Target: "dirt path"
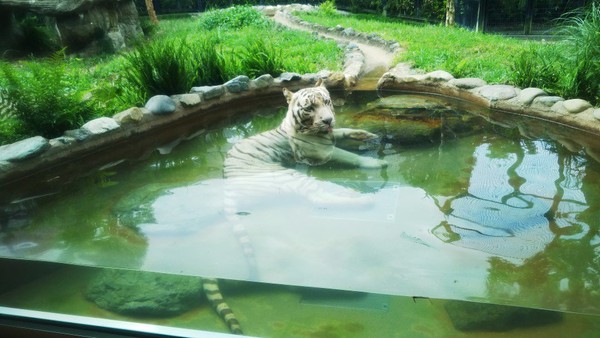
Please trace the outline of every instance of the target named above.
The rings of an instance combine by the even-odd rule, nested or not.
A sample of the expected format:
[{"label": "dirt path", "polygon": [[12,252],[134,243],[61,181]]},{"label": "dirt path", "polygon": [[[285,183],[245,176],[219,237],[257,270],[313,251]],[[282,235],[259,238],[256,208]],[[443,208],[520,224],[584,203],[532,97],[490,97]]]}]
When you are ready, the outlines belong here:
[{"label": "dirt path", "polygon": [[[368,45],[348,38],[343,38],[335,35],[319,32],[319,35],[336,41],[345,42],[351,42],[357,45],[364,55],[365,57],[365,65],[357,85],[353,88],[358,89],[374,89],[377,82],[382,75],[391,68],[393,64],[394,54],[382,48]],[[279,11],[274,15],[273,20],[283,25],[295,30],[312,31],[308,28],[290,21],[282,12]]]}]

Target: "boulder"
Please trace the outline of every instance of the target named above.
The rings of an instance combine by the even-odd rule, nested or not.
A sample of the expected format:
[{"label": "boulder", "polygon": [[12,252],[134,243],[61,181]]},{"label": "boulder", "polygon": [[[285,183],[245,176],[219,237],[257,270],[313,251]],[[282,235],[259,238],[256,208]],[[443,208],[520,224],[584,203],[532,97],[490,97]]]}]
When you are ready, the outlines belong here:
[{"label": "boulder", "polygon": [[102,117],[90,121],[84,124],[81,128],[86,131],[91,135],[95,135],[100,134],[119,128],[119,124],[113,119],[108,117]]},{"label": "boulder", "polygon": [[191,90],[192,93],[199,93],[202,95],[203,99],[208,100],[215,98],[221,97],[225,92],[225,88],[222,84],[217,86],[207,86],[193,87]]},{"label": "boulder", "polygon": [[37,156],[50,147],[49,141],[41,136],[36,136],[34,137],[28,138],[8,145],[0,146],[0,161],[16,162],[26,160]]},{"label": "boulder", "polygon": [[[38,0],[34,1],[24,0],[0,0],[0,5],[3,11],[25,13],[44,18],[49,32],[55,35],[54,38],[64,47],[68,47],[69,52],[78,51],[86,52],[115,51],[125,48],[143,35],[138,16],[137,10],[132,0]],[[9,39],[12,37],[8,36],[3,38]]]},{"label": "boulder", "polygon": [[176,109],[176,105],[175,101],[168,96],[164,95],[156,95],[151,97],[145,105],[145,108],[153,114],[158,115],[165,115],[173,113]]},{"label": "boulder", "polygon": [[491,101],[502,100],[508,100],[517,96],[518,94],[516,88],[508,85],[486,85],[479,89],[478,93],[485,98]]},{"label": "boulder", "polygon": [[225,83],[224,85],[228,92],[233,93],[239,93],[243,91],[248,91],[249,89],[250,80],[248,76],[247,76],[241,75],[243,76],[238,76],[231,80]]}]

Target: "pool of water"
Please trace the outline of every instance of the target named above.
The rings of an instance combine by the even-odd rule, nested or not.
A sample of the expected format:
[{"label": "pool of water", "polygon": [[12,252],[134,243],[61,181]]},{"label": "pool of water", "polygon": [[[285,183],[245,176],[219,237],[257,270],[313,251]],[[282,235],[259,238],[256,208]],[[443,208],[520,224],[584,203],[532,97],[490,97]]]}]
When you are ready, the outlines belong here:
[{"label": "pool of water", "polygon": [[[222,178],[224,156],[235,142],[278,125],[286,109],[282,107],[254,111],[245,116],[198,132],[193,138],[164,145],[144,158],[117,158],[89,174],[26,196],[17,196],[1,207],[0,257],[63,263],[79,266],[119,268],[191,276],[206,276],[271,285],[317,288],[381,295],[404,301],[418,297],[490,303],[593,315],[600,314],[600,240],[599,230],[600,191],[597,186],[600,171],[595,136],[562,126],[479,109],[465,103],[432,96],[398,95],[358,92],[335,99],[338,127],[364,128],[381,136],[380,140],[366,144],[339,144],[363,155],[387,160],[388,168],[372,170],[340,167],[330,164],[317,167],[298,166],[296,170],[319,180],[322,189],[335,195],[351,189],[358,192],[356,199],[338,203],[315,203],[308,200],[305,191],[280,192],[276,186],[253,183],[236,203],[240,206],[233,223],[226,211],[228,182]],[[279,288],[260,288],[260,296],[277,298]],[[249,241],[253,251],[249,254],[239,240]],[[251,298],[255,288],[249,287],[242,293]],[[353,329],[351,324],[334,332]],[[6,191],[3,199],[17,191]]]}]

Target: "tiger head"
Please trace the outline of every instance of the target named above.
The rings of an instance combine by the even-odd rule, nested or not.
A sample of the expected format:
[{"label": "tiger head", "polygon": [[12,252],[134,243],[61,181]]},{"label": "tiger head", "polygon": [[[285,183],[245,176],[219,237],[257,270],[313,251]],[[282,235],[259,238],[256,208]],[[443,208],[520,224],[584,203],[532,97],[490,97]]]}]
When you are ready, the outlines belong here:
[{"label": "tiger head", "polygon": [[288,111],[283,123],[288,132],[317,135],[331,134],[333,128],[335,123],[335,115],[329,92],[323,84],[320,78],[314,87],[302,89],[294,93],[285,88],[282,90],[288,102]]}]

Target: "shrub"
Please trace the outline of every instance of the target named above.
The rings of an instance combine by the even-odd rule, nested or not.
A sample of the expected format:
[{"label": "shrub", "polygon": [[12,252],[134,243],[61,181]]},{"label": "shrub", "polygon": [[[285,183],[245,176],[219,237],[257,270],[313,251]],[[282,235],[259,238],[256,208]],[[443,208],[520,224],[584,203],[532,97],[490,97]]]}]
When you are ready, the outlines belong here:
[{"label": "shrub", "polygon": [[271,24],[268,20],[262,13],[248,5],[243,6],[236,6],[225,9],[215,10],[210,10],[201,15],[200,20],[200,27],[206,30],[223,29],[229,29],[233,30],[251,26],[268,28]]},{"label": "shrub", "polygon": [[66,130],[76,128],[93,117],[94,113],[90,101],[83,98],[88,85],[82,75],[78,73],[70,74],[66,72],[66,63],[64,59],[64,50],[55,54],[52,58],[45,62],[33,62],[25,63],[23,69],[18,69],[5,63],[0,64],[0,72],[3,76],[6,89],[6,96],[14,108],[14,117],[18,120],[18,124],[13,120],[11,125],[15,134],[32,135],[39,135],[49,138],[57,137]]},{"label": "shrub", "polygon": [[329,16],[337,14],[337,9],[334,0],[327,0],[325,1],[319,5],[319,10],[323,15],[327,15]]},{"label": "shrub", "polygon": [[254,37],[247,41],[242,50],[238,53],[240,61],[241,72],[251,77],[257,77],[264,74],[269,74],[277,78],[284,70],[284,59],[281,49],[276,47],[271,43],[260,37]]},{"label": "shrub", "polygon": [[514,63],[511,68],[511,82],[518,86],[523,88],[532,87],[537,87],[543,89],[549,93],[556,95],[564,95],[565,89],[564,79],[565,75],[564,68],[565,58],[561,55],[559,46],[545,45],[531,45],[529,49],[522,52],[516,57]]}]

